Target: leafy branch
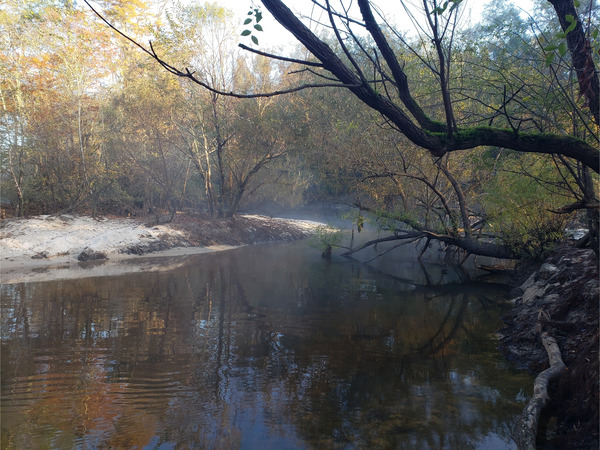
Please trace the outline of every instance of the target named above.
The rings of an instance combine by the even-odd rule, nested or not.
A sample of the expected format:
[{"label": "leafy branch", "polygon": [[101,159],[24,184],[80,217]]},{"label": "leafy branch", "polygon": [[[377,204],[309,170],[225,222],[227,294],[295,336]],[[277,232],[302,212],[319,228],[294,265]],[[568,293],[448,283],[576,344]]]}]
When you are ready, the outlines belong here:
[{"label": "leafy branch", "polygon": [[450,5],[450,10],[448,11],[452,12],[455,8],[457,8],[461,2],[464,0],[448,0],[443,3],[443,5],[438,7],[434,8],[432,12],[437,15],[440,16],[444,13],[449,5]]},{"label": "leafy branch", "polygon": [[262,32],[263,30],[262,26],[258,23],[262,20],[262,12],[257,8],[251,8],[248,13],[248,16],[252,16],[247,18],[246,18],[243,24],[246,26],[251,24],[254,22],[252,29],[244,29],[241,34],[241,36],[249,36],[254,44],[259,45],[258,37],[253,34],[254,31],[258,31]]},{"label": "leafy branch", "polygon": [[[568,50],[567,43],[566,41],[561,41],[558,45],[552,44],[545,47],[543,49],[546,54],[545,59],[546,66],[550,66],[554,59],[556,55],[555,51],[557,50],[561,58],[564,57]],[[577,21],[573,15],[567,14],[565,18],[569,25],[563,32],[556,33],[556,37],[560,39],[566,39],[567,35],[574,30],[577,24]]]}]

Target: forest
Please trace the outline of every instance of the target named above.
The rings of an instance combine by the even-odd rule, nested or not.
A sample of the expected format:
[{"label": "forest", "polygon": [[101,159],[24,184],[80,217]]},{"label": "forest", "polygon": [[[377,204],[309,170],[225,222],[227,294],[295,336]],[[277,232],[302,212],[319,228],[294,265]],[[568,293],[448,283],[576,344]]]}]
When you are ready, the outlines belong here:
[{"label": "forest", "polygon": [[[402,31],[371,2],[361,1],[352,8],[314,1],[313,18],[292,14],[282,1],[266,1],[250,7],[245,21],[216,3],[103,0],[89,3],[67,0],[7,1],[0,11],[0,102],[1,198],[3,213],[18,216],[78,212],[95,215],[150,216],[166,222],[180,212],[199,212],[214,217],[229,217],[241,211],[292,208],[316,202],[339,201],[351,206],[358,227],[366,216],[398,241],[438,241],[472,255],[538,258],[564,237],[565,229],[589,230],[579,245],[597,247],[599,150],[598,61],[600,45],[598,4],[594,1],[537,0],[531,13],[506,0],[489,2],[478,22],[466,21],[470,3],[456,0],[399,6],[413,31]],[[284,50],[261,36],[263,15],[270,13],[299,40],[293,49]]]},{"label": "forest", "polygon": [[[397,0],[324,0],[267,0],[231,3],[184,0],[3,0],[0,15],[0,232],[2,270],[23,278],[1,279],[3,378],[2,448],[142,447],[279,448],[283,447],[434,448],[533,448],[598,448],[598,238],[600,203],[600,8],[597,0],[494,0],[481,5],[474,0]],[[345,213],[346,231],[309,220],[317,242],[286,242],[308,236],[282,217],[322,206]],[[84,223],[119,225],[101,238]],[[69,248],[75,236],[66,226],[75,222],[88,233]],[[262,239],[271,224],[280,220],[279,239]],[[289,42],[271,37],[275,25],[285,28]],[[186,244],[182,253],[147,255],[159,251]],[[487,267],[472,255],[496,258]],[[285,245],[245,245],[279,240]],[[437,259],[420,258],[432,247]],[[194,246],[207,254],[186,254]],[[191,240],[178,232],[196,231]]]}]

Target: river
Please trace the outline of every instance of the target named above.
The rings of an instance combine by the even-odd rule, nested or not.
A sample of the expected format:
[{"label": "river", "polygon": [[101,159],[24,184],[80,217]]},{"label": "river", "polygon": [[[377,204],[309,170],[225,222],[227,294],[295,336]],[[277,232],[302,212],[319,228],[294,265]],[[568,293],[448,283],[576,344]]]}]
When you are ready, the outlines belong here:
[{"label": "river", "polygon": [[451,269],[433,265],[422,267],[413,259],[399,260],[385,272],[347,259],[323,260],[316,249],[304,242],[247,247],[217,253],[187,256],[175,269],[98,277],[1,285],[2,383],[2,448],[146,448],[150,449],[199,448],[289,449],[300,448],[467,448],[496,449],[515,448],[510,437],[511,423],[529,398],[532,376],[509,365],[496,348],[496,336],[509,293],[507,286],[491,283],[458,283]]}]

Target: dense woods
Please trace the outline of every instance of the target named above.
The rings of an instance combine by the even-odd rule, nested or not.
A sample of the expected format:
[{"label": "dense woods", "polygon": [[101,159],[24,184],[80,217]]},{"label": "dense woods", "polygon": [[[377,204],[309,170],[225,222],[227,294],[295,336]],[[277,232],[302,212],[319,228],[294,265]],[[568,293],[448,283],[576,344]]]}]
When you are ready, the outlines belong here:
[{"label": "dense woods", "polygon": [[[116,29],[145,48],[146,53],[111,29],[86,5],[69,1],[7,1],[0,13],[2,204],[14,209],[16,216],[81,210],[95,214],[146,215],[168,221],[178,210],[202,211],[214,217],[228,217],[243,209],[276,205],[289,207],[320,200],[342,200],[371,217],[397,240],[441,241],[469,253],[506,257],[538,256],[563,236],[566,226],[591,229],[586,242],[597,248],[598,210],[598,7],[596,1],[538,1],[531,16],[507,0],[490,3],[479,23],[467,24],[468,1],[423,2],[420,8],[406,8],[402,14],[413,21],[413,32],[400,31],[365,0],[351,10],[314,3],[324,26],[318,33],[308,18],[290,12],[281,1],[267,1],[249,13],[249,24],[238,23],[232,12],[213,4],[198,2],[179,4],[113,0],[94,2],[99,13]],[[302,43],[286,58],[261,39],[247,47],[261,17],[269,12]],[[239,35],[245,28],[254,30],[249,37]]]}]

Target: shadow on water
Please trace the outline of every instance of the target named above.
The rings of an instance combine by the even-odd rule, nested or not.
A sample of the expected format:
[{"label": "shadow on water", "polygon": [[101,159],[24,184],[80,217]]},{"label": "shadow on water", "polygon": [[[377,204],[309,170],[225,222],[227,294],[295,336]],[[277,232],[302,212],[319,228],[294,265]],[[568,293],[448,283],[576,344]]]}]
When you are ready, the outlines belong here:
[{"label": "shadow on water", "polygon": [[521,389],[531,385],[530,375],[513,369],[496,350],[495,332],[501,327],[499,301],[508,297],[506,287],[492,284],[434,285],[431,280],[444,280],[443,274],[428,273],[429,284],[407,272],[391,277],[365,265],[347,260],[326,262],[305,241],[283,245],[250,247],[225,252],[188,257],[182,266],[169,271],[2,286],[2,448],[434,448],[513,448],[509,430],[512,418],[521,411],[528,396]]}]

